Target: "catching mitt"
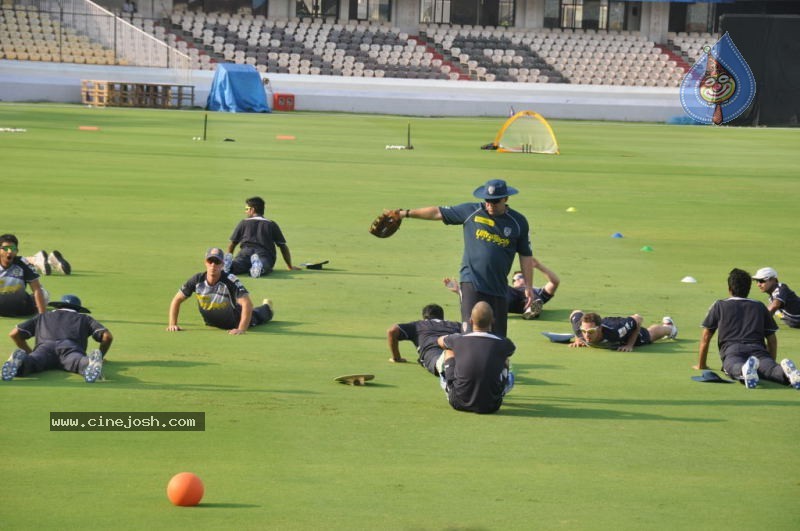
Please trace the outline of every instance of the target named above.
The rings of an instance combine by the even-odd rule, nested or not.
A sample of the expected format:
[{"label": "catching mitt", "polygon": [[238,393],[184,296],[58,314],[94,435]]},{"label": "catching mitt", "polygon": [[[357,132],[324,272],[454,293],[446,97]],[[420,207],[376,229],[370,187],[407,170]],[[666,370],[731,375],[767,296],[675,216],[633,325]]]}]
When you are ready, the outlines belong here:
[{"label": "catching mitt", "polygon": [[387,238],[393,235],[399,229],[402,219],[400,215],[400,210],[394,210],[383,213],[374,220],[369,229],[369,232],[379,238]]}]

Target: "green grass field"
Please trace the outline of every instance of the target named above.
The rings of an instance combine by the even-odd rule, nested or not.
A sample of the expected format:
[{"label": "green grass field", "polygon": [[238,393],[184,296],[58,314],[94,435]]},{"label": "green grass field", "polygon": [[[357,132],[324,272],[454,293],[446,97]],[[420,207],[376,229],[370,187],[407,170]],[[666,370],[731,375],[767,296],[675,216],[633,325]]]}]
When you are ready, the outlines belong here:
[{"label": "green grass field", "polygon": [[[58,248],[73,263],[73,276],[48,276],[43,282],[54,297],[75,292],[115,337],[102,382],[87,386],[80,376],[57,371],[1,383],[0,520],[4,529],[743,529],[797,529],[800,492],[798,392],[769,382],[750,392],[739,386],[692,383],[701,321],[713,300],[725,297],[727,272],[771,265],[794,289],[800,289],[800,251],[796,243],[796,205],[800,192],[800,130],[553,121],[561,156],[498,154],[477,149],[492,139],[503,118],[428,118],[302,113],[263,115],[209,114],[208,142],[191,140],[202,133],[204,112],[92,109],[76,106],[1,104],[0,128],[25,128],[26,133],[0,133],[3,202],[1,231],[19,235],[24,255]],[[415,363],[391,365],[384,332],[392,323],[416,320],[423,305],[438,301],[451,319],[458,316],[457,299],[440,284],[459,270],[461,228],[410,219],[393,238],[378,241],[366,230],[381,209],[453,204],[470,200],[473,189],[495,176],[522,190],[510,203],[530,219],[535,255],[562,277],[561,289],[537,322],[510,318],[509,335],[519,347],[513,359],[518,383],[497,415],[481,416],[452,411],[435,379]],[[238,338],[204,326],[191,300],[181,308],[182,333],[166,333],[168,302],[190,274],[200,271],[205,248],[225,245],[251,194],[267,198],[267,216],[280,222],[296,262],[330,259],[323,271],[276,271],[270,278],[243,280],[256,301],[269,296],[276,305],[276,321]],[[678,338],[625,353],[551,345],[539,332],[570,330],[566,318],[574,307],[614,316],[640,312],[648,324],[670,314],[681,330]],[[49,416],[52,411],[200,411],[206,414],[205,432],[50,432]],[[205,498],[197,508],[174,508],[164,495],[169,478],[180,471],[194,471],[205,481]],[[800,330],[779,331],[779,352],[800,362]],[[333,377],[350,372],[372,372],[377,378],[364,389],[335,384]],[[410,120],[415,151],[386,151],[384,145],[403,143]],[[18,319],[0,318],[4,335]],[[720,368],[715,343],[709,365]],[[402,354],[416,358],[407,342]],[[751,297],[767,300],[754,286]],[[680,283],[689,274],[697,284]]]}]

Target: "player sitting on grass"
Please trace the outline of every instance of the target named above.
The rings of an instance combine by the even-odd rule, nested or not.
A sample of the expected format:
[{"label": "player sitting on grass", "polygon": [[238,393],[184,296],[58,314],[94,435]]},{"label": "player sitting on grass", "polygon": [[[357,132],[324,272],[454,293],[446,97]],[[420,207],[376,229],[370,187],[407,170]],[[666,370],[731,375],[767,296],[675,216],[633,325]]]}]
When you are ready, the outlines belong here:
[{"label": "player sitting on grass", "polygon": [[254,309],[248,291],[237,277],[223,271],[224,252],[219,248],[211,248],[206,252],[205,261],[206,271],[192,276],[180,289],[171,302],[169,310],[169,323],[166,331],[178,331],[182,330],[178,323],[180,306],[192,293],[196,293],[198,307],[206,325],[228,330],[231,335],[244,334],[248,328],[269,322],[273,318],[272,302],[265,298],[263,304]]},{"label": "player sitting on grass", "polygon": [[[265,202],[262,198],[257,196],[246,199],[245,212],[248,217],[237,224],[231,237],[224,263],[225,271],[238,275],[249,271],[251,277],[255,278],[270,274],[273,270],[276,260],[276,245],[280,250],[289,271],[301,269],[292,265],[291,253],[279,226],[275,221],[264,218]],[[233,258],[232,254],[238,244],[241,251]]]},{"label": "player sitting on grass", "polygon": [[434,375],[439,376],[436,364],[443,352],[437,341],[439,337],[459,332],[461,328],[460,323],[444,320],[444,311],[442,307],[436,304],[429,304],[422,309],[422,320],[401,324],[395,324],[387,330],[387,339],[391,357],[389,361],[397,363],[405,363],[406,359],[400,355],[399,342],[405,340],[410,340],[417,348],[418,354],[418,362]]},{"label": "player sitting on grass", "polygon": [[647,328],[642,328],[643,319],[638,313],[627,317],[602,317],[596,313],[585,313],[580,310],[575,310],[570,314],[570,319],[576,339],[570,343],[570,347],[602,346],[625,352],[631,352],[635,346],[647,345],[662,338],[676,339],[678,330],[670,317],[664,317],[661,324],[654,324]]},{"label": "player sitting on grass", "polygon": [[470,319],[472,332],[464,334],[454,334],[438,338],[438,343],[444,350],[442,357],[441,381],[451,406],[457,410],[479,413],[493,413],[499,409],[505,396],[514,385],[514,377],[510,370],[509,358],[515,351],[515,344],[507,338],[497,336],[492,333],[493,313],[491,306],[485,301],[479,301],[473,308]]},{"label": "player sitting on grass", "polygon": [[710,341],[718,330],[718,345],[723,371],[731,377],[744,383],[747,388],[756,388],[760,377],[785,385],[800,389],[800,373],[792,360],[784,358],[778,366],[776,361],[778,345],[775,333],[778,328],[772,316],[764,304],[748,297],[751,286],[751,277],[745,270],[733,269],[728,275],[728,286],[729,298],[714,302],[702,324],[703,330],[700,342],[698,364],[692,368],[699,370],[709,369],[706,363]]},{"label": "player sitting on grass", "polygon": [[[111,334],[104,326],[88,315],[89,311],[76,295],[64,295],[60,302],[50,302],[48,305],[58,309],[37,316],[16,326],[9,335],[18,348],[2,367],[2,379],[8,381],[17,376],[22,376],[54,369],[59,369],[83,375],[86,383],[93,383],[101,376],[104,357],[111,345],[113,338]],[[87,356],[86,351],[89,336],[100,343],[99,347]],[[35,348],[31,349],[26,340],[35,336],[36,340]]]},{"label": "player sitting on grass", "polygon": [[779,316],[784,323],[793,328],[800,328],[800,297],[785,284],[778,281],[778,273],[771,267],[765,267],[758,270],[752,278],[757,284],[760,291],[769,294],[769,300],[768,309],[774,316]]},{"label": "player sitting on grass", "polygon": [[[528,306],[526,297],[524,276],[521,271],[514,271],[512,278],[512,284],[506,288],[506,296],[509,314],[521,314],[524,319],[529,320],[539,318],[543,305],[553,298],[560,283],[559,277],[540,262],[534,257],[534,268],[542,272],[548,281],[543,288],[533,287],[534,297],[533,302]],[[444,285],[451,291],[460,295],[459,284],[455,278],[444,278]]]},{"label": "player sitting on grass", "polygon": [[[0,316],[9,317],[32,315],[36,313],[42,314],[46,312],[48,296],[39,280],[40,276],[32,265],[25,259],[18,256],[19,246],[18,238],[12,234],[5,234],[0,237]],[[30,286],[31,292],[30,296],[26,291],[26,286]]]}]

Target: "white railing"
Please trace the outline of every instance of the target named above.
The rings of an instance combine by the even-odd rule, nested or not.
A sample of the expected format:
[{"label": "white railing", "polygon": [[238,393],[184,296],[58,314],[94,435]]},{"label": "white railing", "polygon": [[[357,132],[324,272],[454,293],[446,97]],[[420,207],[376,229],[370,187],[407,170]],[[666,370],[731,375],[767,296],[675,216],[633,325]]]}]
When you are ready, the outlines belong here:
[{"label": "white railing", "polygon": [[116,57],[123,60],[129,65],[175,69],[183,77],[190,76],[191,69],[189,56],[129,23],[106,9],[88,0],[40,0],[35,3],[41,11],[48,12],[52,20],[57,20],[65,27],[74,29],[78,34],[87,36],[90,40],[97,42],[114,51]]}]

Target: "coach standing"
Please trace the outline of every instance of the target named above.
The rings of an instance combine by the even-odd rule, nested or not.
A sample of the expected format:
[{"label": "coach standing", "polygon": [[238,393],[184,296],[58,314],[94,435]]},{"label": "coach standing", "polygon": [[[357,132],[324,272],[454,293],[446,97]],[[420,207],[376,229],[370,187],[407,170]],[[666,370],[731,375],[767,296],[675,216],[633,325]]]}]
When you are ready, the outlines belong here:
[{"label": "coach standing", "polygon": [[534,301],[533,282],[533,255],[530,243],[528,222],[522,214],[508,207],[508,197],[517,194],[518,190],[509,186],[503,180],[493,179],[475,190],[473,195],[485,201],[481,203],[465,203],[453,206],[435,206],[395,211],[399,217],[429,220],[440,220],[449,225],[463,225],[464,249],[460,271],[461,309],[462,323],[467,331],[471,312],[477,302],[485,300],[492,308],[495,320],[493,331],[504,338],[507,334],[508,305],[506,298],[507,278],[517,254],[524,279],[526,307]]}]

